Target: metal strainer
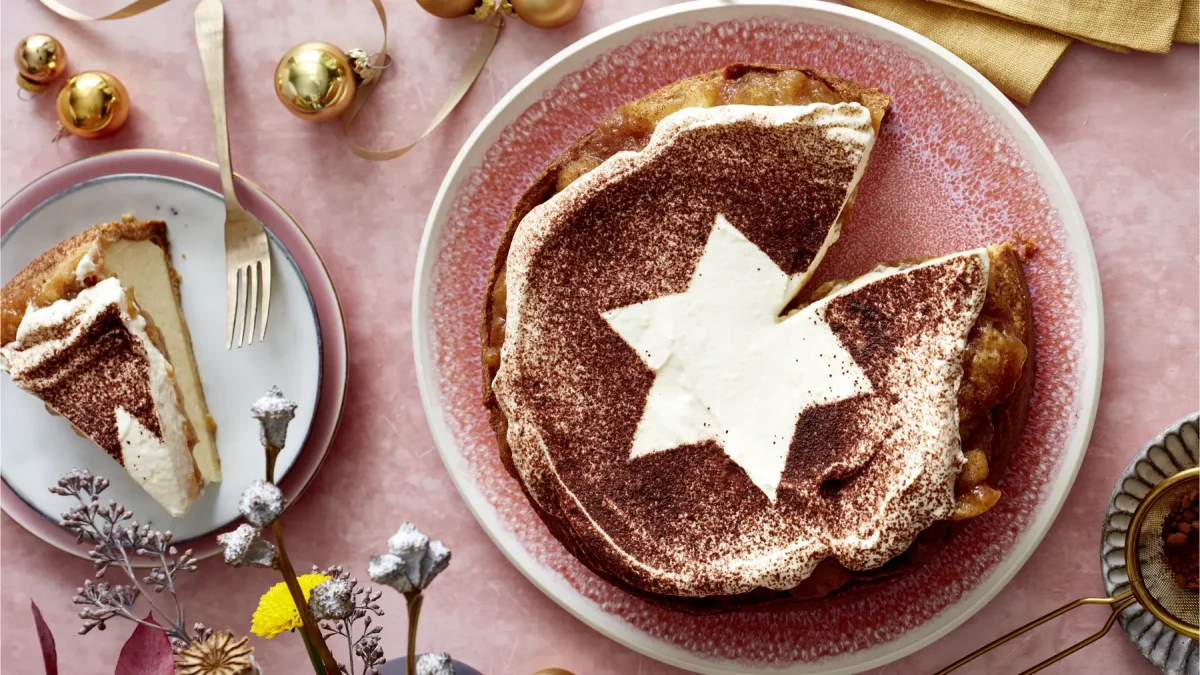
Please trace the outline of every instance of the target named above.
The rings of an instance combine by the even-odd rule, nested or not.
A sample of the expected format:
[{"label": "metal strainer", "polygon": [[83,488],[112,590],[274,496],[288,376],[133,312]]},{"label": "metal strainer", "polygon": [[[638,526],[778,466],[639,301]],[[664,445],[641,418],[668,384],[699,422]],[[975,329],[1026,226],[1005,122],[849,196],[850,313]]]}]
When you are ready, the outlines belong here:
[{"label": "metal strainer", "polygon": [[1200,466],[1177,473],[1162,481],[1147,494],[1134,512],[1125,540],[1125,560],[1130,589],[1113,597],[1079,599],[1047,614],[1005,635],[938,671],[937,675],[949,673],[1014,638],[1082,605],[1103,604],[1112,606],[1112,614],[1101,630],[1021,673],[1025,675],[1037,672],[1098,640],[1106,634],[1115,622],[1120,612],[1135,602],[1139,603],[1157,619],[1173,630],[1192,639],[1200,639],[1200,603],[1197,592],[1183,589],[1176,583],[1175,574],[1168,563],[1161,535],[1164,523],[1175,500],[1195,485],[1200,477]]}]

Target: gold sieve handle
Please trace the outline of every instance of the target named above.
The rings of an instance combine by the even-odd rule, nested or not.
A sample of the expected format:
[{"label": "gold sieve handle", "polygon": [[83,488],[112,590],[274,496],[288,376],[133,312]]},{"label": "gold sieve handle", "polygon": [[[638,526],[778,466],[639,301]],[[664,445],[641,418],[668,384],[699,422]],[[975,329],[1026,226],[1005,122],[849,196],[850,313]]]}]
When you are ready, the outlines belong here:
[{"label": "gold sieve handle", "polygon": [[1079,599],[1055,610],[993,641],[937,672],[937,675],[944,675],[953,671],[1001,645],[1057,617],[1083,605],[1096,604],[1114,605],[1111,615],[1101,630],[1021,673],[1021,675],[1029,675],[1037,672],[1083,648],[1104,636],[1112,627],[1121,611],[1136,601],[1131,590],[1112,597]]}]

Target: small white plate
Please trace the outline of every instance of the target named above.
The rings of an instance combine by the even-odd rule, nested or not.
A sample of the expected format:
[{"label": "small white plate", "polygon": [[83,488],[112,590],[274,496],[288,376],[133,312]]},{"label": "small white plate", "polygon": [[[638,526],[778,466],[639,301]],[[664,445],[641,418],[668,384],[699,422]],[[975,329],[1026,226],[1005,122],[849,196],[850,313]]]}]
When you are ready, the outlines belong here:
[{"label": "small white plate", "polygon": [[117,463],[88,440],[77,435],[65,420],[47,413],[40,400],[16,387],[8,377],[0,377],[0,472],[5,483],[29,506],[55,521],[72,503],[47,491],[63,472],[73,468],[85,468],[112,481],[106,496],[133,510],[140,522],[151,521],[157,529],[170,529],[180,542],[201,537],[232,523],[238,516],[237,500],[248,483],[264,474],[264,455],[258,440],[257,422],[250,417],[249,405],[274,384],[299,405],[277,465],[277,481],[289,471],[308,437],[321,392],[322,359],[320,326],[308,285],[288,250],[272,235],[273,282],[269,329],[266,342],[229,350],[225,346],[225,264],[223,239],[224,201],[217,193],[188,181],[160,175],[120,174],[92,179],[61,191],[26,213],[4,234],[0,262],[5,282],[36,257],[62,240],[93,225],[132,214],[141,219],[161,219],[167,223],[173,264],[182,277],[181,298],[210,411],[218,426],[217,439],[223,471],[223,482],[210,484],[185,516],[174,518],[134,482]]}]

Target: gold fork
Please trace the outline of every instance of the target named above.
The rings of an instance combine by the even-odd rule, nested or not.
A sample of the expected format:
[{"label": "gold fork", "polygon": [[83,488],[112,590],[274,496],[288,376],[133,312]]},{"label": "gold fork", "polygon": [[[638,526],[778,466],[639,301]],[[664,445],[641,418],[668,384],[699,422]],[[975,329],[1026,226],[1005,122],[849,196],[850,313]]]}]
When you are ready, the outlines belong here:
[{"label": "gold fork", "polygon": [[236,195],[231,164],[225,93],[224,71],[223,6],[220,0],[202,0],[195,10],[195,30],[207,86],[215,131],[216,151],[226,208],[225,233],[227,288],[227,348],[231,348],[236,334],[238,346],[253,343],[257,312],[260,302],[262,318],[259,341],[265,340],[271,295],[271,263],[269,242],[261,223],[241,205]]}]

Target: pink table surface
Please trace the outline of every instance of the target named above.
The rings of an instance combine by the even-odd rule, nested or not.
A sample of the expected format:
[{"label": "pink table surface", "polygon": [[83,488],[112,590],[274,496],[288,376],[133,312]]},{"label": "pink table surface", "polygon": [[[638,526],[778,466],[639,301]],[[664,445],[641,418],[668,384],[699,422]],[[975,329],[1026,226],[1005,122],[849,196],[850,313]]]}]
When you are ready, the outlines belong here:
[{"label": "pink table surface", "polygon": [[[555,52],[602,26],[668,2],[664,0],[590,0],[578,20],[562,30],[546,32],[512,21],[475,88],[439,131],[403,159],[378,165],[355,158],[339,144],[336,127],[304,124],[287,114],[275,99],[270,82],[276,61],[293,43],[317,38],[347,47],[374,47],[380,36],[366,0],[294,3],[289,0],[227,3],[229,102],[235,167],[270,192],[307,228],[340,289],[349,331],[350,385],[342,428],[324,468],[286,519],[292,556],[300,565],[341,563],[365,577],[366,561],[403,520],[411,520],[453,548],[453,565],[428,591],[418,649],[446,651],[490,674],[525,673],[555,665],[583,674],[679,673],[618,645],[571,617],[521,576],[492,544],[456,493],[431,442],[414,377],[410,317],[412,273],[422,228],[441,178],[474,126],[512,85]],[[943,640],[876,673],[929,672],[988,639],[1075,597],[1104,593],[1098,570],[1098,533],[1108,494],[1131,455],[1167,424],[1197,408],[1200,335],[1197,252],[1200,217],[1198,163],[1197,48],[1178,46],[1168,55],[1121,55],[1076,43],[1025,114],[1050,147],[1074,189],[1092,234],[1104,291],[1106,356],[1101,403],[1089,452],[1073,490],[1046,540],[1006,589],[982,611]],[[64,41],[75,67],[109,70],[124,80],[136,105],[127,128],[111,140],[49,142],[54,133],[53,98],[19,101],[14,86],[0,97],[0,197],[7,199],[29,181],[67,161],[118,148],[157,148],[213,157],[211,125],[190,19],[194,2],[174,2],[135,19],[96,25],[71,24],[30,0],[4,0],[0,49],[6,56],[24,34],[47,31]],[[28,602],[34,598],[57,635],[60,657],[69,673],[111,673],[120,644],[132,628],[117,621],[106,633],[79,637],[71,593],[91,572],[90,564],[46,546],[5,516],[0,522],[0,663],[5,673],[41,673]],[[438,21],[407,0],[386,0],[394,28],[390,49],[397,61],[360,130],[383,144],[400,145],[424,127],[472,49],[479,30],[471,21]],[[208,560],[181,584],[190,620],[246,632],[260,592],[278,579],[271,572],[238,570]],[[1092,608],[1067,617],[962,671],[969,673],[1014,673],[1095,629],[1107,610]],[[1119,629],[1055,668],[1057,673],[1154,673]],[[306,658],[296,635],[253,643],[271,673],[304,673]],[[387,653],[403,653],[403,610],[398,594],[384,595]],[[118,3],[77,1],[78,6],[98,13]],[[15,67],[5,59],[0,82],[12,83]]]}]

